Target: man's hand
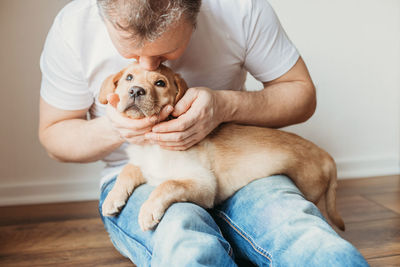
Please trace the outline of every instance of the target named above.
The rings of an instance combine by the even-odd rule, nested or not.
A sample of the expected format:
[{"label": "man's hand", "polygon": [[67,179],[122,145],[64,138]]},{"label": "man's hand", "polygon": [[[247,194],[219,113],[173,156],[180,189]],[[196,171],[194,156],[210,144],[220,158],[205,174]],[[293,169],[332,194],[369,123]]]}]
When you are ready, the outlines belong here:
[{"label": "man's hand", "polygon": [[150,143],[145,139],[144,134],[151,132],[152,128],[157,122],[165,120],[173,110],[172,106],[168,105],[163,108],[158,116],[155,115],[141,119],[132,119],[125,117],[119,112],[116,109],[116,104],[119,102],[115,100],[116,94],[110,94],[107,98],[109,103],[106,108],[106,115],[110,122],[113,129],[118,132],[122,139],[132,144],[145,145],[143,144]]},{"label": "man's hand", "polygon": [[176,105],[172,114],[177,119],[175,119],[158,124],[153,127],[151,132],[145,133],[145,138],[151,142],[159,144],[163,148],[171,150],[185,150],[198,143],[223,121],[223,116],[221,113],[221,105],[216,93],[210,89],[205,87],[196,87],[194,88],[190,88]]}]

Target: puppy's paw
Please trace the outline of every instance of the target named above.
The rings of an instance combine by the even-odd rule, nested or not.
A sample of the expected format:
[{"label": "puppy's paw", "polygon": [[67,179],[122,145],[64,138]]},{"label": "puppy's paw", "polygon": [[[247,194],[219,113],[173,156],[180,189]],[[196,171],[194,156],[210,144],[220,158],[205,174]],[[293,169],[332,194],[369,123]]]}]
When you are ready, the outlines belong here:
[{"label": "puppy's paw", "polygon": [[125,200],[121,199],[115,199],[107,197],[103,203],[102,208],[102,215],[107,217],[116,216],[121,210],[124,206],[126,202]]},{"label": "puppy's paw", "polygon": [[160,204],[157,204],[154,202],[147,200],[142,206],[139,213],[138,219],[140,227],[143,231],[146,231],[154,229],[158,224],[163,216],[165,212],[165,208]]}]

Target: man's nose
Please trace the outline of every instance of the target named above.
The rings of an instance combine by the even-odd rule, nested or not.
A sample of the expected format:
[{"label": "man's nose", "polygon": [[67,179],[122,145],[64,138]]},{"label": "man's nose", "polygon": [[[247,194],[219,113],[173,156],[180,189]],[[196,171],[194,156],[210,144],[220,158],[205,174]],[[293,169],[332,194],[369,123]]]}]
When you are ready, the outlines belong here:
[{"label": "man's nose", "polygon": [[140,66],[146,70],[152,71],[156,70],[159,66],[161,62],[161,61],[159,57],[154,57],[142,56],[139,58],[139,62]]}]

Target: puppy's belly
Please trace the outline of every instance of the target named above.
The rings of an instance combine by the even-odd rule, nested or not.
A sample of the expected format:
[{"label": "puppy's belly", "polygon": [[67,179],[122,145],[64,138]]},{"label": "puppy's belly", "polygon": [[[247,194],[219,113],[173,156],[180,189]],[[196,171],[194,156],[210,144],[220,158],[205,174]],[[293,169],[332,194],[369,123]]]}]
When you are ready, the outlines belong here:
[{"label": "puppy's belly", "polygon": [[195,179],[200,181],[208,186],[215,188],[216,186],[216,179],[210,169],[203,165],[196,150],[192,149],[184,151],[171,151],[162,149],[157,145],[147,145],[143,146],[135,145],[130,145],[126,150],[130,160],[130,163],[140,168],[144,177],[149,185],[156,186],[168,180],[176,180]]}]

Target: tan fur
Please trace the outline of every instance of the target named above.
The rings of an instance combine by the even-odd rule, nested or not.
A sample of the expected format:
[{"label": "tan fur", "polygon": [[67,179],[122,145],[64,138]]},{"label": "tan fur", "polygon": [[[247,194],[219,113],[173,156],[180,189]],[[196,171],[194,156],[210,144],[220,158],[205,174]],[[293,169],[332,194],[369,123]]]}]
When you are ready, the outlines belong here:
[{"label": "tan fur", "polygon": [[108,216],[113,216],[118,214],[135,188],[140,185],[146,182],[139,168],[131,164],[127,164],[123,169],[119,175],[113,188],[107,196],[107,200],[108,199],[113,201],[105,201],[102,207],[103,215]]},{"label": "tan fur", "polygon": [[174,180],[168,180],[156,187],[142,206],[139,213],[139,224],[142,229],[146,230],[154,228],[160,221],[168,207],[174,203],[179,202],[192,202],[206,208],[211,208],[213,205],[213,201],[210,197],[210,194],[207,189],[203,187],[199,181],[195,179],[187,179],[178,181]]},{"label": "tan fur", "polygon": [[[143,182],[156,183],[158,186],[143,205],[139,215],[139,222],[142,229],[147,230],[154,228],[161,219],[167,208],[175,202],[189,201],[208,208],[226,199],[242,187],[257,179],[277,174],[284,174],[290,177],[308,200],[316,203],[325,196],[327,214],[335,225],[344,231],[344,223],[336,209],[336,164],[329,154],[314,144],[294,134],[272,129],[232,124],[222,124],[205,139],[188,150],[179,152],[169,152],[151,147],[145,148],[132,146],[131,162],[124,169],[118,177],[116,184],[107,197],[103,205],[103,215],[112,216],[118,212],[136,186]],[[133,116],[125,110],[120,110],[130,117],[137,118],[158,113],[164,105],[176,103],[183,95],[187,88],[186,83],[169,69],[163,66],[151,73],[142,70],[134,63],[123,71],[119,82],[108,83],[119,97],[120,101],[117,105],[124,106],[130,101],[126,96],[127,84],[121,79],[129,72],[134,72],[138,77],[136,82],[148,90],[149,102],[159,98],[158,107]],[[162,91],[152,85],[160,76],[168,80],[168,87]],[[137,151],[144,153],[156,153],[151,155],[145,155],[150,162],[140,162],[142,158],[137,158]],[[172,156],[177,159],[176,165],[169,167],[168,162]],[[139,166],[132,167],[137,164],[142,168],[142,173],[146,173],[148,177],[141,177],[138,170]],[[166,167],[165,171],[154,170],[154,165]],[[176,173],[176,177],[161,177],[168,173]],[[106,92],[110,92],[110,88],[103,88]],[[146,109],[144,105],[138,109]],[[181,166],[177,171],[175,166]],[[128,182],[129,178],[134,181]]]}]

